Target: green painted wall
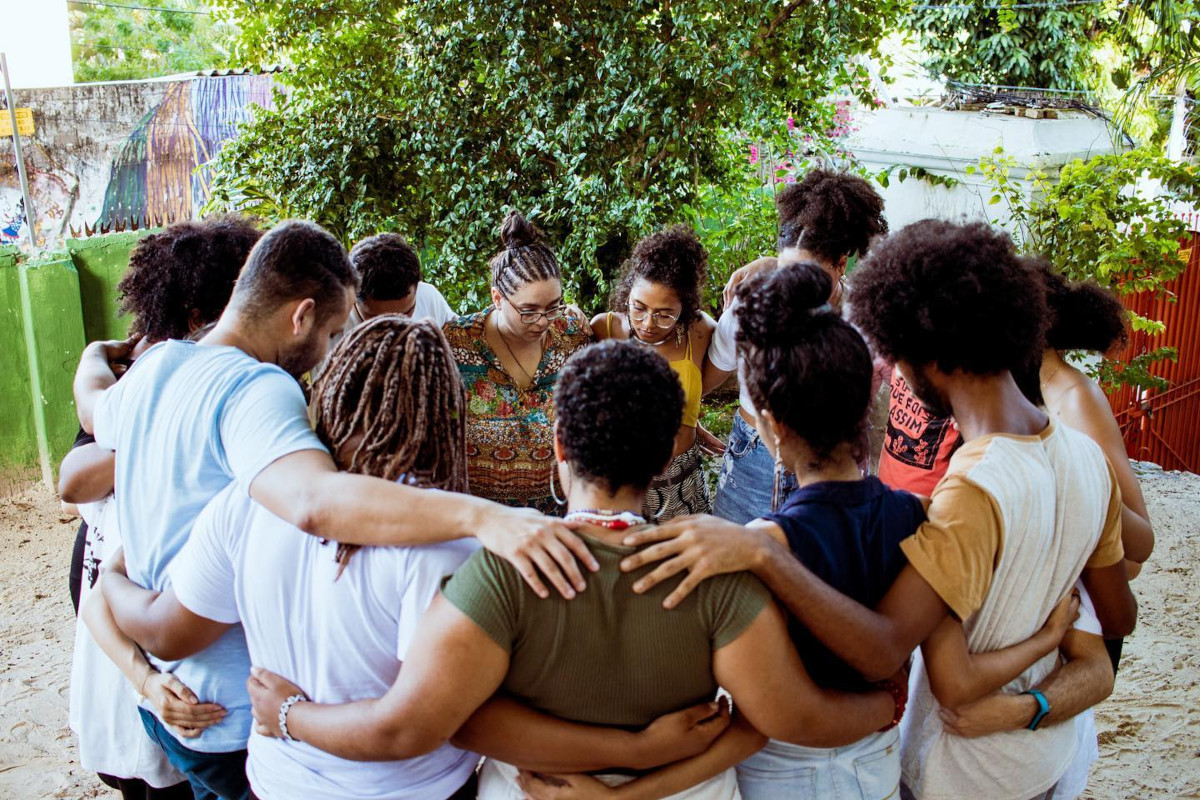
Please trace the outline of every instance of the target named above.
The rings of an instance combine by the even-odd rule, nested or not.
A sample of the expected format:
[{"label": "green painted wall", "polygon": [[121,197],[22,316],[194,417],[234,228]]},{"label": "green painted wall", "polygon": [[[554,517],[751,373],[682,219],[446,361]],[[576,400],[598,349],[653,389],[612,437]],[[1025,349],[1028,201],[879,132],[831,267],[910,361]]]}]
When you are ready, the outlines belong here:
[{"label": "green painted wall", "polygon": [[65,244],[78,272],[84,322],[87,341],[121,339],[127,336],[130,323],[130,317],[119,315],[117,285],[127,269],[130,253],[138,240],[152,231],[140,231],[105,235],[86,239],[68,240]]},{"label": "green painted wall", "polygon": [[131,250],[148,231],[68,241],[66,251],[42,253],[30,259],[11,246],[0,248],[0,491],[37,477],[53,483],[61,460],[72,444],[78,428],[72,393],[73,375],[86,342],[101,339],[118,339],[126,337],[130,319],[118,316],[117,285],[125,271]]},{"label": "green painted wall", "polygon": [[25,342],[22,310],[20,268],[17,263],[17,251],[12,248],[0,249],[0,408],[4,409],[0,414],[0,484],[27,480],[40,474],[38,443],[31,408],[28,355]]}]

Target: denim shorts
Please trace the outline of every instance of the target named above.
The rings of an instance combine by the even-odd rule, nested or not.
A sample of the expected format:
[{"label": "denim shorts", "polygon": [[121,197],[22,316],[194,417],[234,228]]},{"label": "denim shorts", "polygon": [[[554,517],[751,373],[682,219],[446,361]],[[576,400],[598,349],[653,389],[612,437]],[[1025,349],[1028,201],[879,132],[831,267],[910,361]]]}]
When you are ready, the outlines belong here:
[{"label": "denim shorts", "polygon": [[[734,415],[733,427],[722,462],[713,513],[717,516],[741,525],[770,514],[774,484],[774,460],[755,429],[739,413]],[[786,470],[781,477],[779,502],[780,506],[797,486],[795,476]]]},{"label": "denim shorts", "polygon": [[739,788],[744,800],[807,800],[819,798],[837,800],[896,800],[899,796],[901,771],[898,727],[888,731],[872,734],[848,746],[837,748],[809,748],[771,740],[764,749],[747,759],[737,767]]}]

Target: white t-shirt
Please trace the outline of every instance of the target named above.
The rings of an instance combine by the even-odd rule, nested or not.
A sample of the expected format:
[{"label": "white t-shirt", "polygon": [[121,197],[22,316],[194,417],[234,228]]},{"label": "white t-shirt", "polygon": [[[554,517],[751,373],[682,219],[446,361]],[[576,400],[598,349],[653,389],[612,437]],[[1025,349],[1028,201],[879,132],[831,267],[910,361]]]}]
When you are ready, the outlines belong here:
[{"label": "white t-shirt", "polygon": [[[162,748],[148,737],[138,711],[138,695],[119,669],[96,643],[81,617],[76,623],[69,696],[69,725],[78,738],[79,764],[86,770],[124,778],[139,778],[155,788],[165,788],[185,781],[186,777],[171,766]],[[104,500],[80,505],[79,510],[87,526],[84,569],[80,591],[81,610],[91,595],[100,565],[121,545],[116,519],[116,501],[110,496]]]},{"label": "white t-shirt", "polygon": [[710,341],[707,357],[716,368],[726,372],[738,371],[739,387],[739,401],[741,408],[752,417],[756,416],[755,409],[746,387],[746,382],[740,368],[736,343],[737,328],[736,311],[738,304],[736,298],[722,313]]},{"label": "white t-shirt", "polygon": [[[1051,800],[1072,800],[1082,794],[1086,788],[1091,765],[1099,758],[1097,729],[1095,723],[1094,708],[1090,708],[1073,718],[1076,729],[1077,745],[1075,757],[1071,764],[1055,786],[1051,796]],[[1102,628],[1094,609],[1094,605],[1083,583],[1079,581],[1076,586],[1080,593],[1081,601],[1078,618],[1073,625],[1074,629],[1098,636],[1102,635]]]},{"label": "white t-shirt", "polygon": [[[428,319],[434,322],[440,327],[450,320],[457,319],[459,315],[453,311],[444,297],[436,287],[423,281],[417,284],[415,305],[410,317],[415,320]],[[356,306],[352,311],[343,332],[348,332],[363,322]]]},{"label": "white t-shirt", "polygon": [[[335,544],[308,535],[259,506],[236,484],[219,495],[203,510],[189,541],[171,567],[171,580],[179,601],[194,613],[216,621],[243,624],[253,663],[293,680],[317,703],[342,703],[381,696],[394,684],[421,617],[445,579],[478,547],[472,538],[423,547],[372,547],[355,552],[339,579]],[[469,779],[479,757],[446,745],[425,756],[405,761],[364,763],[344,760],[300,742],[291,743],[254,734],[250,737],[247,773],[255,794],[265,800],[338,800],[349,797],[394,800],[445,800]]]},{"label": "white t-shirt", "polygon": [[[170,340],[153,346],[135,362],[126,375],[101,397],[94,412],[94,435],[99,446],[116,451],[115,494],[119,498],[117,520],[122,535],[128,576],[137,584],[159,592],[167,588],[167,566],[187,541],[195,520],[208,501],[234,481],[247,488],[259,472],[279,458],[301,450],[326,450],[310,427],[304,396],[297,382],[280,367],[260,362],[236,348]],[[175,663],[151,659],[161,670],[173,672],[205,702],[217,702],[227,709],[227,717],[195,738],[178,740],[188,748],[202,752],[230,752],[244,749],[252,723],[245,681],[250,663],[241,629],[236,626],[199,654]]]}]

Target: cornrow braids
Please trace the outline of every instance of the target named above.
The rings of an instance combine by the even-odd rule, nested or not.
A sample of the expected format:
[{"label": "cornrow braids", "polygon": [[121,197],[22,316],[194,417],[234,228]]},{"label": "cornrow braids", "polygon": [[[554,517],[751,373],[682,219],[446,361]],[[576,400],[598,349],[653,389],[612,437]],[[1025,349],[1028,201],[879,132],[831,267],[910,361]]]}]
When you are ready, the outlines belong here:
[{"label": "cornrow braids", "polygon": [[[312,390],[317,434],[346,471],[419,486],[463,493],[467,492],[466,423],[466,393],[448,343],[437,326],[427,320],[413,320],[397,315],[381,315],[365,322],[343,338],[331,355],[327,367]],[[338,543],[339,576],[358,546]],[[337,456],[357,438],[347,464]]]},{"label": "cornrow braids", "polygon": [[542,280],[561,280],[559,265],[555,253],[543,242],[544,233],[518,212],[510,210],[501,227],[500,238],[503,249],[489,260],[492,286],[506,296],[510,296],[524,286]]}]

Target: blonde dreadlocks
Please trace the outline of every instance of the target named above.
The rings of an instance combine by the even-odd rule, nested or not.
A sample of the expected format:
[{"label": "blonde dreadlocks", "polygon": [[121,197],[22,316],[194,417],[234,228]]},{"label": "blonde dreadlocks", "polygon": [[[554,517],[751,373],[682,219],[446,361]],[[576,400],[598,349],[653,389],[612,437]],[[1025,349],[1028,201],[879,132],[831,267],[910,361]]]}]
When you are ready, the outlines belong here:
[{"label": "blonde dreadlocks", "polygon": [[[452,353],[440,330],[430,320],[415,321],[399,315],[382,315],[365,322],[346,335],[335,348],[312,393],[317,433],[344,470],[394,481],[402,478],[413,485],[463,493],[467,492],[466,425],[466,397]],[[337,558],[343,569],[358,546],[339,544]],[[343,451],[353,443],[353,451],[348,457]]]}]

